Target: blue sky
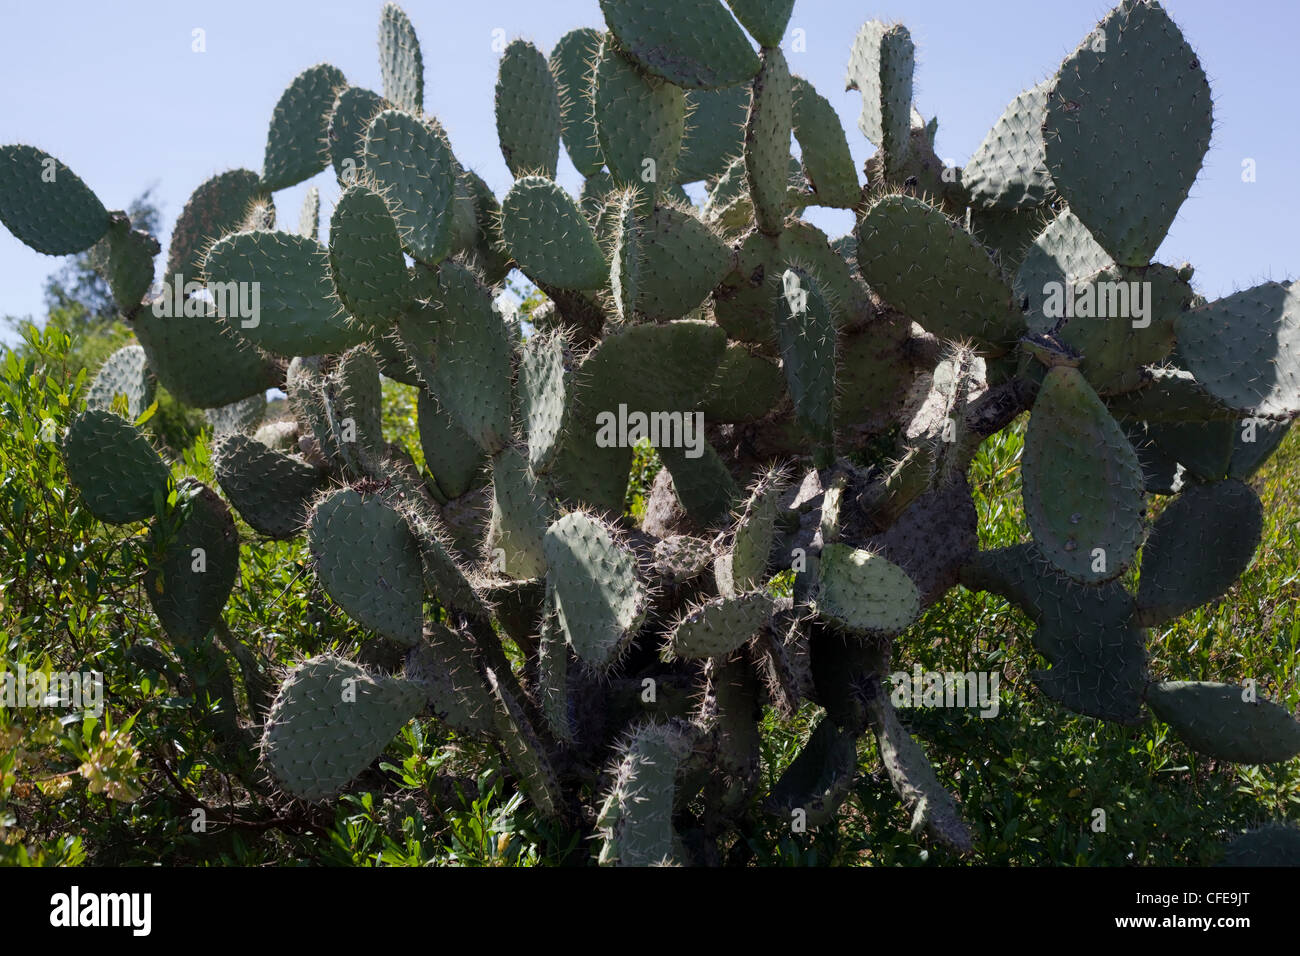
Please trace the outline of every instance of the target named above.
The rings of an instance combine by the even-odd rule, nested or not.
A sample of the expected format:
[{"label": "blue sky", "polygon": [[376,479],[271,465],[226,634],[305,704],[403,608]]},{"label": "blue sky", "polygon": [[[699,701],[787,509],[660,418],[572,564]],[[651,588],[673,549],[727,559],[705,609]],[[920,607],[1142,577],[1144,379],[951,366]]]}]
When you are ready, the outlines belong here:
[{"label": "blue sky", "polygon": [[[302,68],[325,60],[340,68],[352,83],[380,90],[375,38],[382,0],[0,0],[0,142],[30,142],[58,156],[91,185],[110,208],[122,208],[147,186],[155,183],[167,231],[193,189],[215,172],[239,166],[260,171],[268,119],[283,89]],[[1300,274],[1300,125],[1296,121],[1300,87],[1295,48],[1300,29],[1300,4],[1292,0],[1167,0],[1166,7],[1183,28],[1210,77],[1215,96],[1215,132],[1207,162],[1160,253],[1160,262],[1196,264],[1198,289],[1212,298],[1266,279],[1290,279]],[[868,0],[798,0],[790,27],[804,30],[806,52],[789,52],[792,69],[812,82],[839,110],[858,163],[873,152],[856,128],[860,97],[843,89],[844,68],[857,27],[871,17],[905,22],[918,48],[916,100],[925,117],[939,116],[938,154],[946,160],[964,164],[1011,98],[1051,73],[1108,9],[1107,3],[1051,0]],[[403,4],[420,36],[425,61],[425,108],[446,126],[458,156],[502,196],[511,181],[497,146],[492,108],[498,54],[493,49],[494,31],[531,40],[547,53],[567,29],[603,24],[596,0],[408,0]],[[0,314],[43,315],[42,282],[63,261],[36,254],[0,228]],[[816,210],[810,217],[834,236],[851,228],[851,213]],[[282,223],[294,223],[306,184],[276,195]],[[337,190],[330,171],[312,181],[321,186],[326,220]],[[562,157],[561,182],[576,192],[579,177]],[[1257,182],[1242,182],[1242,162],[1255,161]],[[195,29],[203,29],[207,52],[192,51]]]}]

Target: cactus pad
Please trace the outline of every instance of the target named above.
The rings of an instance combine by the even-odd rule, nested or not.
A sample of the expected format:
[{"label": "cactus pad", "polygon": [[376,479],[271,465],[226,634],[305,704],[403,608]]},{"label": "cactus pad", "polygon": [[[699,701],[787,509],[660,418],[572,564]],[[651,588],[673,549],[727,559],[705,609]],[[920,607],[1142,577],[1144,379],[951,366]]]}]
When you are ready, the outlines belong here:
[{"label": "cactus pad", "polygon": [[594,667],[603,668],[615,664],[645,618],[647,596],[638,579],[635,557],[600,520],[581,512],[573,512],[553,523],[545,533],[543,548],[546,562],[549,597],[556,612],[558,623],[578,658]]},{"label": "cactus pad", "polygon": [[919,612],[919,594],[914,584],[902,569],[880,555],[839,543],[825,545],[821,555],[819,588],[814,607],[820,616],[853,633],[898,633],[911,624]]},{"label": "cactus pad", "polygon": [[1142,471],[1131,443],[1076,368],[1059,367],[1049,370],[1032,410],[1023,453],[1023,492],[1026,515],[1035,540],[1053,565],[1083,584],[1096,584],[1113,579],[1132,565],[1143,533],[1144,487]]},{"label": "cactus pad", "polygon": [[511,172],[517,178],[532,175],[555,179],[561,135],[561,109],[555,81],[546,58],[534,45],[522,40],[515,40],[506,48],[500,62],[495,98],[495,106],[498,136],[502,153]]},{"label": "cactus pad", "polygon": [[1219,683],[1177,681],[1155,684],[1148,691],[1147,704],[1158,718],[1170,724],[1184,742],[1194,750],[1228,762],[1246,764],[1264,764],[1285,762],[1300,754],[1300,725],[1285,708],[1266,699],[1248,699],[1251,692],[1239,686]]},{"label": "cactus pad", "polygon": [[269,191],[276,191],[300,183],[326,168],[329,162],[327,145],[328,121],[336,96],[347,85],[345,76],[336,68],[328,64],[319,64],[304,71],[296,77],[282,95],[273,112],[266,144],[261,184]]},{"label": "cactus pad", "polygon": [[414,645],[421,637],[423,588],[420,555],[415,538],[403,517],[377,496],[367,496],[350,489],[340,489],[323,498],[314,506],[308,524],[309,540],[317,575],[326,592],[353,620],[402,645]]},{"label": "cactus pad", "polygon": [[63,442],[63,452],[69,478],[77,488],[87,509],[102,521],[119,524],[146,519],[155,513],[155,494],[166,498],[169,472],[167,467],[142,433],[127,421],[107,410],[93,409],[84,412],[72,421]]},{"label": "cactus pad", "polygon": [[109,214],[94,192],[74,173],[57,159],[34,147],[23,145],[0,146],[0,219],[14,235],[34,250],[47,255],[67,255],[88,249],[104,236],[110,224]]},{"label": "cactus pad", "polygon": [[303,662],[291,671],[282,684],[266,721],[262,743],[263,758],[275,781],[291,796],[314,802],[334,795],[375,761],[402,726],[419,712],[424,702],[424,693],[416,682],[371,673],[359,665],[331,655],[322,655]]},{"label": "cactus pad", "polygon": [[599,0],[606,22],[622,48],[635,59],[641,68],[682,88],[721,88],[748,81],[759,69],[757,58],[743,32],[718,0],[663,0],[652,8],[637,0]]},{"label": "cactus pad", "polygon": [[[1043,134],[1047,167],[1058,190],[1111,256],[1120,264],[1140,267],[1150,262],[1193,184],[1209,145],[1212,127],[1211,91],[1198,59],[1160,5],[1150,0],[1123,0],[1063,63],[1049,94]],[[1151,82],[1149,64],[1161,63],[1162,82]]]}]

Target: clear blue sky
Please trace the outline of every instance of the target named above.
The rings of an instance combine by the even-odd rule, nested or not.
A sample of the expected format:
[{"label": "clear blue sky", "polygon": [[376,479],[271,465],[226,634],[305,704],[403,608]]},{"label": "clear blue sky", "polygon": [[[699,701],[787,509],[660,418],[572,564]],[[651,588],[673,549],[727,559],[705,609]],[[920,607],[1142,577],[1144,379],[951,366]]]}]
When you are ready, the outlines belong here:
[{"label": "clear blue sky", "polygon": [[[338,66],[352,83],[380,90],[375,38],[382,0],[0,0],[0,142],[30,142],[58,156],[91,185],[110,208],[122,208],[148,185],[155,184],[168,230],[193,188],[215,172],[238,166],[260,171],[268,119],[281,92],[301,69],[323,60]],[[1160,261],[1197,265],[1196,286],[1212,298],[1269,278],[1283,280],[1300,275],[1300,69],[1297,65],[1300,7],[1296,0],[1168,0],[1166,7],[1182,27],[1209,74],[1215,95],[1215,132],[1207,163],[1159,255]],[[807,52],[789,54],[793,70],[809,79],[838,108],[859,163],[873,151],[856,130],[859,94],[844,92],[843,73],[853,38],[862,21],[873,17],[906,22],[918,47],[916,100],[925,117],[939,116],[938,153],[962,165],[1015,94],[1051,74],[1109,7],[1105,2],[1048,0],[797,0],[791,27],[805,30]],[[492,31],[531,40],[547,53],[567,29],[603,23],[596,0],[408,0],[403,4],[420,36],[425,60],[425,109],[444,122],[460,160],[479,171],[500,197],[511,183],[496,142],[492,103],[497,64]],[[0,227],[0,314],[43,315],[42,282],[63,261],[33,253]],[[282,223],[295,223],[305,184],[277,195]],[[851,228],[851,214],[817,210],[811,217],[834,236]],[[322,187],[326,218],[337,192],[331,171],[313,181]],[[563,157],[560,181],[576,192],[579,178]],[[1254,158],[1258,182],[1242,183],[1241,163]],[[206,53],[191,52],[193,29],[206,33]]]}]

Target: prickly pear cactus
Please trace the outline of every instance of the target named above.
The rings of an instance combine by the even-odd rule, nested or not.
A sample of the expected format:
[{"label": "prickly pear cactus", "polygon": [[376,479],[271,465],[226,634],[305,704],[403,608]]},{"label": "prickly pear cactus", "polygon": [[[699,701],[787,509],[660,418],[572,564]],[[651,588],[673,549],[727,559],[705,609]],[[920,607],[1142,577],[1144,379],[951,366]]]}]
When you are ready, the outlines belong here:
[{"label": "prickly pear cactus", "polygon": [[[497,745],[536,812],[597,839],[591,858],[607,864],[710,863],[761,814],[828,827],[855,784],[857,743],[868,731],[917,835],[963,853],[973,845],[957,804],[881,688],[900,634],[958,583],[1003,595],[1030,615],[1043,693],[1080,714],[1131,723],[1153,713],[1195,748],[1223,761],[1275,762],[1300,754],[1300,725],[1282,708],[1242,688],[1147,672],[1146,631],[1222,596],[1250,561],[1260,539],[1260,502],[1247,483],[1300,411],[1300,287],[1270,282],[1209,303],[1191,291],[1192,268],[1151,261],[1203,161],[1214,120],[1204,68],[1155,0],[1123,0],[1050,78],[1015,97],[965,170],[943,169],[912,96],[916,52],[906,27],[873,21],[844,41],[848,87],[861,94],[860,131],[879,151],[855,171],[840,118],[780,50],[792,0],[601,0],[604,25],[572,31],[549,53],[519,39],[501,57],[493,121],[514,185],[495,197],[423,107],[423,60],[413,21],[391,2],[381,11],[379,91],[320,63],[294,78],[271,115],[262,170],[231,169],[199,185],[175,227],[162,290],[143,292],[158,246],[58,161],[29,145],[0,146],[0,221],[36,251],[59,256],[93,248],[137,340],[105,363],[63,445],[69,474],[89,511],[107,523],[152,522],[148,599],[176,644],[213,648],[243,549],[265,538],[301,540],[319,593],[392,648],[386,672],[320,650],[226,732],[260,729],[262,769],[289,799],[326,801],[369,770],[405,722],[422,716]],[[981,553],[966,472],[980,442],[1029,413],[1022,482],[1032,541]],[[134,422],[158,385],[211,414],[218,493],[188,480],[179,487]],[[758,722],[768,706],[787,716],[808,700],[826,710],[803,752],[770,791],[760,771]],[[424,472],[382,433],[381,375],[417,388]],[[296,230],[276,226],[275,193],[322,174],[343,187],[322,241],[318,190],[310,191]],[[639,522],[622,511],[636,440],[650,438],[664,464]],[[512,269],[534,282],[547,299],[522,326],[497,299]],[[857,228],[833,241],[800,217],[810,207],[853,208]],[[259,427],[267,388],[284,388],[296,421]],[[561,144],[586,180],[576,197],[555,181]],[[703,182],[708,202],[693,209],[681,187]],[[234,634],[241,666],[260,651]],[[1232,858],[1261,856],[1247,840]]]}]

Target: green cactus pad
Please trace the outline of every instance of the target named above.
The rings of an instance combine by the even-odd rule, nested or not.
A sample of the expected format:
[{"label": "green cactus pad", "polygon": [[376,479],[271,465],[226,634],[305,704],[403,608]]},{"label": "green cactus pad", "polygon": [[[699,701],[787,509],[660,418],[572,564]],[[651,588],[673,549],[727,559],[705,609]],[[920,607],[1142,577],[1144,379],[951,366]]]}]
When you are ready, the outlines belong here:
[{"label": "green cactus pad", "polygon": [[820,580],[814,608],[821,617],[853,633],[898,633],[911,624],[919,612],[919,594],[914,584],[903,570],[880,555],[839,543],[825,545],[821,553]]},{"label": "green cactus pad", "polygon": [[1218,300],[1180,315],[1175,323],[1179,353],[1198,382],[1226,407],[1262,418],[1291,419],[1300,413],[1300,285],[1269,282]]},{"label": "green cactus pad", "polygon": [[565,34],[552,51],[549,63],[559,98],[562,140],[570,159],[581,176],[589,177],[598,174],[604,165],[592,109],[594,90],[594,66],[600,50],[603,35],[595,29],[581,28]]},{"label": "green cactus pad", "polygon": [[1217,401],[1188,371],[1170,367],[1150,369],[1150,383],[1141,389],[1108,398],[1108,406],[1116,417],[1145,420],[1152,423],[1189,423],[1224,422],[1237,419],[1238,415]]},{"label": "green cactus pad", "polygon": [[1199,422],[1166,422],[1148,421],[1147,435],[1160,452],[1181,464],[1186,472],[1201,481],[1216,482],[1227,477],[1231,463],[1237,426],[1233,422],[1221,421]]},{"label": "green cactus pad", "polygon": [[[132,322],[132,327],[160,384],[180,402],[195,408],[220,407],[243,399],[274,386],[280,376],[273,360],[230,331],[223,320],[218,319],[212,308],[199,301],[190,300],[182,307],[193,312],[189,315],[168,315],[158,302],[153,307],[140,310]],[[172,290],[164,289],[164,296],[174,305]]]},{"label": "green cactus pad", "polygon": [[[605,337],[583,362],[577,373],[578,389],[562,446],[551,471],[559,494],[601,509],[621,514],[632,454],[631,448],[615,444],[602,444],[602,415],[611,424],[616,424],[620,406],[626,406],[627,414],[690,413],[705,395],[724,350],[726,337],[722,329],[701,321],[685,320],[659,325],[635,325]],[[663,454],[685,450],[660,448]],[[712,468],[710,478],[718,476]]]},{"label": "green cactus pad", "polygon": [[909,153],[915,52],[909,31],[902,25],[889,25],[873,20],[864,24],[854,42],[846,76],[846,89],[858,90],[863,97],[859,128],[865,137],[884,153],[886,174],[892,178],[902,169]]},{"label": "green cactus pad", "polygon": [[913,374],[903,359],[910,323],[905,319],[885,324],[871,325],[859,332],[842,335],[837,352],[835,421],[855,424],[870,431],[889,427],[889,417],[882,410],[896,407],[913,381]]},{"label": "green cactus pad", "polygon": [[340,198],[331,217],[329,259],[334,288],[347,311],[362,324],[376,331],[391,327],[410,300],[411,290],[397,227],[386,201],[380,194],[365,186],[355,185],[348,188]]},{"label": "green cactus pad", "polygon": [[580,191],[579,204],[584,215],[595,228],[602,216],[608,202],[609,197],[617,188],[611,175],[603,170],[586,178]]},{"label": "green cactus pad", "polygon": [[1138,601],[1140,620],[1144,626],[1156,626],[1223,595],[1250,563],[1260,539],[1262,527],[1262,507],[1256,493],[1243,482],[1229,480],[1188,487],[1160,514],[1144,547]]},{"label": "green cactus pad", "polygon": [[731,267],[731,255],[724,241],[689,210],[661,203],[644,222],[641,245],[640,290],[637,308],[648,320],[661,322],[681,318],[703,302]]},{"label": "green cactus pad", "polygon": [[374,116],[366,130],[364,150],[365,167],[396,212],[396,218],[405,248],[415,259],[427,265],[437,264],[450,253],[454,240],[454,203],[456,187],[455,161],[443,130],[434,122],[425,123],[410,114],[395,110],[385,110]]},{"label": "green cactus pad", "polygon": [[745,592],[762,584],[775,538],[780,499],[785,489],[785,483],[779,472],[768,471],[756,483],[737,523],[731,543],[733,587]]},{"label": "green cactus pad", "polygon": [[427,696],[429,709],[443,722],[459,733],[477,735],[490,733],[493,728],[494,701],[475,660],[474,648],[468,635],[453,631],[436,622],[426,625],[423,640],[409,653],[406,664],[405,678],[418,684]]},{"label": "green cactus pad", "polygon": [[962,171],[961,179],[974,203],[985,209],[1017,210],[1042,206],[1054,192],[1054,185],[1045,164],[1042,126],[1046,116],[1050,83],[1044,82],[1018,95],[1008,106]]},{"label": "green cactus pad", "polygon": [[204,259],[212,243],[229,233],[238,231],[254,203],[266,201],[270,196],[263,188],[257,174],[242,168],[218,174],[201,184],[189,198],[173,229],[164,282],[173,283],[177,274],[182,276],[182,282],[201,281]]},{"label": "green cactus pad", "polygon": [[1221,865],[1228,866],[1267,867],[1300,866],[1300,827],[1289,823],[1278,822],[1269,824],[1241,835],[1232,841],[1226,849]]},{"label": "green cactus pad", "polygon": [[1244,481],[1249,479],[1270,459],[1290,430],[1292,422],[1280,423],[1257,420],[1249,420],[1240,424],[1236,431],[1233,451],[1227,476]]},{"label": "green cactus pad", "polygon": [[555,81],[546,58],[534,45],[522,40],[515,40],[507,46],[501,59],[495,94],[496,124],[501,151],[507,166],[515,177],[538,176],[555,179],[561,135],[561,109]]},{"label": "green cactus pad", "polygon": [[366,133],[373,117],[394,106],[373,91],[359,87],[348,87],[339,94],[332,107],[327,134],[331,162],[341,184],[345,187],[355,183],[365,161],[364,150]]},{"label": "green cactus pad", "polygon": [[376,496],[367,496],[347,488],[334,491],[316,503],[308,523],[309,541],[317,576],[328,595],[356,622],[404,646],[414,645],[421,637],[423,588],[420,555],[415,538],[403,517]]},{"label": "green cactus pad", "polygon": [[1053,666],[1030,675],[1042,691],[1073,711],[1101,719],[1132,723],[1141,715],[1142,697],[1147,681],[1144,632],[1136,624],[1134,600],[1122,584],[1080,585],[1059,572],[1044,558],[1036,545],[1029,544],[982,552],[961,571],[961,582],[968,588],[999,593],[1023,609],[1036,623],[1033,646]]},{"label": "green cactus pad", "polygon": [[[227,326],[259,348],[284,357],[321,354],[347,349],[365,340],[367,330],[348,321],[335,299],[326,248],[306,237],[286,232],[256,231],[230,234],[215,244],[208,253],[204,267],[208,288],[216,298],[218,311]],[[253,316],[237,314],[245,301],[251,301],[245,290],[258,289],[260,314]]]},{"label": "green cactus pad", "polygon": [[834,392],[837,340],[835,315],[818,282],[807,271],[792,269],[783,274],[783,294],[777,298],[775,319],[788,390],[794,402],[799,424],[818,445],[823,454],[828,453],[833,443]]},{"label": "green cactus pad", "polygon": [[1075,283],[1087,276],[1095,274],[1113,265],[1109,255],[1096,241],[1083,223],[1067,209],[1058,215],[1033,242],[1026,252],[1015,279],[1015,294],[1025,301],[1029,327],[1035,331],[1046,331],[1056,323],[1043,316],[1043,304],[1053,289]]},{"label": "green cactus pad", "polygon": [[753,83],[753,93],[745,128],[744,154],[746,183],[759,229],[770,236],[781,232],[787,210],[789,145],[793,128],[794,86],[787,61],[779,47],[770,47],[762,51],[762,67]]},{"label": "green cactus pad", "polygon": [[718,0],[663,0],[652,8],[637,0],[601,0],[601,8],[608,26],[624,50],[635,59],[641,68],[682,88],[722,88],[746,82],[759,70],[758,60],[743,32]]},{"label": "green cactus pad", "polygon": [[76,487],[86,508],[99,519],[109,523],[122,524],[145,519],[155,514],[154,495],[166,498],[169,470],[142,432],[116,414],[103,409],[89,409],[76,417],[69,426],[63,442],[63,453],[69,478]]},{"label": "green cactus pad", "polygon": [[770,360],[753,354],[741,343],[733,343],[728,346],[707,399],[702,408],[707,422],[741,423],[755,421],[764,417],[776,407],[785,392],[785,378],[781,368]]},{"label": "green cactus pad", "polygon": [[730,233],[747,233],[753,218],[753,207],[745,179],[745,159],[743,154],[735,158],[711,186],[705,203],[700,212],[701,218],[715,227]]},{"label": "green cactus pad", "polygon": [[318,187],[312,186],[305,193],[299,216],[298,234],[314,240],[319,239],[319,231],[320,195]]},{"label": "green cactus pad", "polygon": [[420,389],[417,398],[418,429],[425,462],[441,494],[448,499],[460,497],[482,483],[487,456],[483,451],[451,418],[425,389]]},{"label": "green cactus pad", "polygon": [[509,326],[494,308],[491,294],[471,271],[454,263],[445,263],[440,271],[440,293],[432,303],[436,309],[434,332],[436,357],[431,389],[454,422],[489,454],[494,454],[508,444],[511,434],[511,394],[507,384],[511,375],[512,342]]},{"label": "green cactus pad", "polygon": [[1035,540],[1051,563],[1073,579],[1084,584],[1098,584],[1115,578],[1132,565],[1143,533],[1142,516],[1145,508],[1143,474],[1132,445],[1078,370],[1061,365],[1048,371],[1032,410],[1022,460],[1024,502],[1027,519]]},{"label": "green cactus pad", "polygon": [[597,827],[603,840],[598,863],[605,866],[644,867],[671,863],[681,849],[672,823],[677,774],[681,763],[691,752],[691,741],[685,727],[679,724],[647,723],[632,731],[620,748],[620,759],[613,773],[613,781],[597,820]]},{"label": "green cactus pad", "polygon": [[204,416],[213,429],[213,438],[219,438],[230,433],[247,433],[257,428],[264,419],[267,406],[265,394],[259,393],[246,399],[218,408],[205,410]]},{"label": "green cactus pad", "polygon": [[742,492],[732,477],[725,462],[711,444],[705,440],[700,457],[688,457],[685,449],[674,447],[659,448],[659,453],[665,468],[672,477],[674,489],[678,500],[692,521],[703,528],[713,528],[725,523],[733,507],[742,496]]},{"label": "green cactus pad", "polygon": [[666,188],[673,180],[686,129],[686,98],[680,87],[644,73],[615,44],[605,40],[595,70],[594,113],[601,151],[615,186],[638,186],[648,207],[661,186]]},{"label": "green cactus pad", "polygon": [[648,598],[638,578],[636,559],[630,550],[616,539],[610,529],[598,519],[582,512],[572,512],[553,523],[545,532],[543,548],[547,569],[548,599],[554,607],[559,625],[579,659],[596,668],[606,668],[616,663],[644,620]]},{"label": "green cactus pad", "polygon": [[154,257],[162,250],[156,238],[142,230],[132,230],[126,217],[115,217],[106,235],[88,253],[89,260],[108,284],[119,313],[128,321],[138,313],[153,282],[154,274]]},{"label": "green cactus pad", "polygon": [[488,284],[495,286],[502,284],[512,265],[504,250],[501,232],[501,206],[490,189],[480,176],[472,171],[466,171],[463,178],[474,208],[477,229],[474,247],[467,252],[470,261],[481,273]]},{"label": "green cactus pad", "polygon": [[268,132],[261,180],[265,189],[274,192],[300,183],[326,168],[329,162],[328,141],[329,117],[337,95],[347,85],[345,76],[335,67],[322,63],[305,70],[295,78],[282,95],[273,112]]},{"label": "green cactus pad", "polygon": [[400,729],[421,710],[426,695],[414,681],[369,673],[365,668],[333,655],[321,655],[296,666],[284,680],[268,715],[261,744],[262,757],[273,778],[290,795],[310,802],[332,797],[378,758]]},{"label": "green cactus pad", "polygon": [[985,209],[981,207],[970,206],[970,231],[993,255],[1005,274],[1013,275],[1020,269],[1034,241],[1049,223],[1050,207],[1027,207],[1022,210]]},{"label": "green cactus pad", "polygon": [[774,47],[780,45],[791,16],[795,0],[727,0],[732,12],[750,34],[764,47]]},{"label": "green cactus pad", "polygon": [[327,422],[341,461],[357,473],[369,472],[361,460],[362,450],[374,454],[383,446],[382,421],[382,388],[377,362],[368,346],[359,346],[342,355],[333,373],[324,382]]},{"label": "green cactus pad", "polygon": [[1147,705],[1159,719],[1171,725],[1180,738],[1193,750],[1219,760],[1242,764],[1268,764],[1285,762],[1300,754],[1300,726],[1287,709],[1266,699],[1246,700],[1250,692],[1239,686],[1219,683],[1174,681],[1156,684],[1148,688]]},{"label": "green cactus pad", "polygon": [[743,149],[743,131],[748,113],[751,93],[747,86],[739,85],[723,89],[707,91],[697,90],[688,92],[686,96],[687,115],[685,136],[676,166],[677,183],[689,183],[704,180],[713,180],[722,175],[733,158],[740,155]]},{"label": "green cactus pad", "polygon": [[570,390],[565,339],[559,334],[535,334],[524,344],[519,369],[519,401],[527,435],[529,464],[535,473],[541,474],[547,471],[559,449],[566,404]]},{"label": "green cactus pad", "polygon": [[569,661],[569,651],[564,636],[555,624],[553,616],[548,614],[541,627],[538,643],[537,678],[537,688],[536,695],[547,726],[557,740],[571,746],[575,741],[574,723],[571,712],[573,703],[570,698],[568,669]]},{"label": "green cactus pad", "polygon": [[792,811],[803,810],[807,826],[818,827],[831,822],[837,809],[850,794],[857,770],[856,735],[837,727],[829,716],[823,716],[796,758],[785,771],[764,804],[766,810],[788,822]]},{"label": "green cactus pad", "polygon": [[498,569],[514,579],[531,579],[543,577],[546,572],[546,562],[543,552],[543,539],[551,519],[551,506],[530,471],[526,455],[516,448],[507,448],[493,458],[493,491],[491,520],[486,545],[490,557],[498,548],[503,552],[504,565]]},{"label": "green cactus pad", "polygon": [[952,339],[973,338],[986,345],[1004,347],[1024,333],[1024,321],[1013,294],[984,248],[963,228],[923,200],[903,195],[889,195],[876,201],[858,226],[858,258],[862,274],[873,290],[935,335]]},{"label": "green cactus pad", "polygon": [[[1042,323],[1055,322],[1055,336],[1082,356],[1080,370],[1099,394],[1106,395],[1131,391],[1147,383],[1144,366],[1157,365],[1167,358],[1175,345],[1175,322],[1192,301],[1193,291],[1174,269],[1155,264],[1139,271],[1115,265],[1071,284],[1044,301]],[[1142,298],[1147,315],[1137,316],[1135,293]],[[1070,317],[1065,315],[1066,293],[1070,295]]]},{"label": "green cactus pad", "polygon": [[971,835],[952,796],[942,784],[924,750],[902,725],[887,695],[879,691],[868,697],[866,704],[871,728],[875,736],[881,762],[905,809],[912,815],[911,832],[918,837],[924,832],[932,839],[954,851],[961,853],[969,852],[973,846]]},{"label": "green cactus pad", "polygon": [[773,600],[766,592],[757,591],[729,598],[719,598],[687,612],[672,630],[669,648],[674,656],[687,659],[716,657],[723,660],[752,638],[769,619],[773,611]]},{"label": "green cactus pad", "polygon": [[302,532],[313,499],[322,487],[322,479],[317,470],[294,458],[271,449],[251,437],[236,433],[227,436],[212,449],[214,474],[222,490],[240,515],[255,531],[274,539],[290,539]]},{"label": "green cactus pad", "polygon": [[1147,493],[1167,495],[1176,493],[1181,484],[1178,478],[1178,462],[1155,442],[1148,432],[1148,423],[1138,421],[1122,420],[1121,424],[1138,457],[1144,476],[1144,486]]},{"label": "green cactus pad", "polygon": [[34,147],[23,145],[0,146],[0,219],[14,236],[36,251],[48,255],[69,255],[88,249],[103,237],[110,224],[108,212],[93,191],[74,173],[57,159]]},{"label": "green cactus pad", "polygon": [[520,778],[520,782],[526,795],[544,817],[555,818],[562,812],[562,794],[556,773],[543,743],[536,733],[522,704],[508,685],[498,678],[492,669],[486,667],[485,672],[497,705],[493,713],[496,734],[512,766]]},{"label": "green cactus pad", "polygon": [[[1146,0],[1122,0],[1069,58],[1065,59],[1050,92],[1043,130],[1046,164],[1058,190],[1114,260],[1122,265],[1141,266],[1150,262],[1192,186],[1209,145],[1212,128],[1211,92],[1198,58],[1160,5]],[[1161,64],[1161,81],[1153,83],[1150,64]]]},{"label": "green cactus pad", "polygon": [[843,128],[833,106],[806,79],[795,77],[793,89],[793,132],[800,145],[804,173],[814,192],[816,205],[839,208],[853,208],[862,198],[856,169]]},{"label": "green cactus pad", "polygon": [[117,394],[125,396],[127,403],[127,417],[132,421],[138,419],[154,400],[157,381],[147,363],[144,349],[137,345],[128,345],[117,350],[101,365],[87,392],[86,403],[89,408],[110,410]]},{"label": "green cactus pad", "polygon": [[213,490],[191,478],[186,478],[179,484],[177,512],[181,520],[174,536],[166,534],[156,519],[150,528],[151,557],[144,578],[144,587],[154,611],[167,634],[174,642],[189,643],[201,640],[219,621],[239,569],[239,537],[230,509]]},{"label": "green cactus pad", "polygon": [[778,239],[753,229],[736,245],[734,268],[723,277],[714,291],[713,303],[716,320],[732,339],[756,344],[775,350],[777,343],[775,326],[773,321],[774,305],[781,288],[780,280],[785,268]]},{"label": "green cactus pad", "polygon": [[814,225],[798,219],[790,219],[778,240],[781,256],[786,265],[802,267],[816,277],[835,314],[838,327],[857,324],[875,313],[866,284],[854,274],[855,270],[833,248],[826,234]]},{"label": "green cactus pad", "polygon": [[532,281],[568,289],[599,289],[608,281],[608,266],[591,227],[572,198],[552,180],[543,177],[529,176],[518,180],[502,202],[502,234],[506,249]]},{"label": "green cactus pad", "polygon": [[417,36],[409,18],[397,4],[389,2],[382,8],[379,32],[380,67],[385,98],[400,109],[419,115],[423,109],[423,60]]},{"label": "green cactus pad", "polygon": [[426,591],[445,607],[476,616],[485,616],[487,612],[467,578],[465,572],[453,556],[453,548],[447,531],[430,513],[428,509],[419,505],[420,489],[412,482],[402,482],[400,486],[405,500],[405,505],[402,510],[411,531],[415,536],[422,563]]},{"label": "green cactus pad", "polygon": [[638,197],[637,189],[624,190],[615,200],[616,230],[611,254],[609,280],[616,318],[622,322],[633,322],[641,290],[642,275],[643,231],[637,215]]}]

